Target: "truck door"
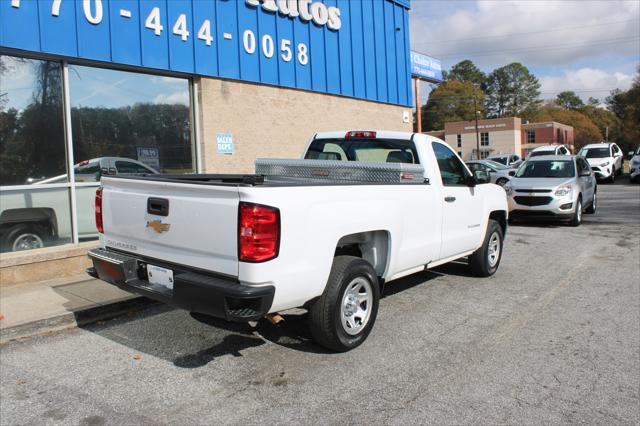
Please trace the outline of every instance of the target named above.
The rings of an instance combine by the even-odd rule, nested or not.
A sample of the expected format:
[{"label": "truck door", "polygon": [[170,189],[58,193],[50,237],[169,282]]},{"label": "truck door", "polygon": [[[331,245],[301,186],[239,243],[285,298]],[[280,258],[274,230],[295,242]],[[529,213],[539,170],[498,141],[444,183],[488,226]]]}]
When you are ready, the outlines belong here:
[{"label": "truck door", "polygon": [[437,142],[431,142],[437,162],[443,187],[441,203],[443,207],[442,234],[440,256],[441,260],[476,248],[484,230],[481,223],[482,215],[482,205],[479,193],[475,187],[470,187],[466,184],[469,173],[463,163],[448,146]]}]

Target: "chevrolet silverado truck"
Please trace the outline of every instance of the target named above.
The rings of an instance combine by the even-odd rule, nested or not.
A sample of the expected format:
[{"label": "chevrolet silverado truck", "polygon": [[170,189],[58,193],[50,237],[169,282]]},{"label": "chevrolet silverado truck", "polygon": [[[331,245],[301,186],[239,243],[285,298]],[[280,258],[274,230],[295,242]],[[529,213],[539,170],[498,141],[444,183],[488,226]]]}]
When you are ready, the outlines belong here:
[{"label": "chevrolet silverado truck", "polygon": [[234,321],[252,321],[292,308],[307,308],[311,335],[322,346],[337,351],[347,351],[360,345],[368,336],[375,322],[384,283],[467,256],[471,272],[484,278],[495,273],[500,263],[509,210],[504,189],[487,181],[487,175],[473,175],[448,144],[428,135],[386,131],[344,131],[315,134],[301,159],[257,159],[255,175],[155,175],[128,177],[104,176],[95,198],[96,225],[101,234],[100,247],[88,253],[94,264],[87,273],[109,283],[186,310]]}]

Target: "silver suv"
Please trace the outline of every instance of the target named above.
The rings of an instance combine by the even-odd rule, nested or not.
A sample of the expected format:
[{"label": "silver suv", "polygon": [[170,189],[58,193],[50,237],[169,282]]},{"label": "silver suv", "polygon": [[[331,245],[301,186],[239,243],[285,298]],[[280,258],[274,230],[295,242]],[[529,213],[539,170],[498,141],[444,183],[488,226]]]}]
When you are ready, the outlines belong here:
[{"label": "silver suv", "polygon": [[507,194],[511,219],[553,219],[567,221],[574,226],[580,225],[583,211],[590,214],[595,213],[597,205],[596,199],[597,185],[595,177],[588,163],[582,156],[543,156],[531,158],[523,164],[504,187]]}]

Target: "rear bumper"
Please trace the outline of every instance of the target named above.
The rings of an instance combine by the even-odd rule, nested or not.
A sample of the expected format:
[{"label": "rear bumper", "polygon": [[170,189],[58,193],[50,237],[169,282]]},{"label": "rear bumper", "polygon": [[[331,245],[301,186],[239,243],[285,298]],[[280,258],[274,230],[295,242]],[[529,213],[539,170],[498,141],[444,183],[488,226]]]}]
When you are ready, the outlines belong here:
[{"label": "rear bumper", "polygon": [[173,289],[158,285],[151,284],[146,277],[147,260],[99,248],[89,251],[88,255],[94,266],[86,270],[88,274],[125,290],[142,295],[175,307],[233,321],[241,322],[259,319],[268,313],[273,301],[275,290],[273,286],[252,287],[243,285],[231,278],[209,276],[185,267],[179,269],[153,261],[151,263],[156,266],[166,267],[174,271]]}]

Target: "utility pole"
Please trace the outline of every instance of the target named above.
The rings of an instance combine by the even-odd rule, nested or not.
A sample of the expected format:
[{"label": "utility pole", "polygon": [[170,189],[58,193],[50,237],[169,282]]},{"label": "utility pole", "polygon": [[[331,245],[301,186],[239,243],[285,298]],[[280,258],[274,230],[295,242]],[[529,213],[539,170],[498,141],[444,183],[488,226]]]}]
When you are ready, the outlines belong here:
[{"label": "utility pole", "polygon": [[420,88],[420,79],[418,78],[414,78],[415,84],[416,113],[417,129],[417,133],[421,133],[422,131],[422,122],[421,111]]},{"label": "utility pole", "polygon": [[479,135],[478,118],[477,101],[475,95],[473,98],[474,104],[475,120],[476,140],[477,147],[476,154],[476,160],[480,160],[480,142]]}]

